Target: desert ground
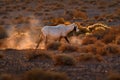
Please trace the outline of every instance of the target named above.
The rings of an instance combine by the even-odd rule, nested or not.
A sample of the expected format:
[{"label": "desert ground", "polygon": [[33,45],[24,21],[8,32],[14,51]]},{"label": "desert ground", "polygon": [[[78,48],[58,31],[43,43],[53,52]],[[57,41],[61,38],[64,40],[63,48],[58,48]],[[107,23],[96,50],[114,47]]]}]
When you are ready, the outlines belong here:
[{"label": "desert ground", "polygon": [[[63,80],[116,80],[120,80],[120,0],[0,0],[0,80]],[[68,34],[68,39],[71,41],[69,45],[63,38],[60,42],[52,40],[49,40],[48,44],[45,45],[43,41],[35,51],[35,48],[39,40],[40,29],[47,25],[50,26],[54,26],[59,24],[63,24],[68,25],[72,23],[76,23],[80,31],[74,34],[72,33]]]}]

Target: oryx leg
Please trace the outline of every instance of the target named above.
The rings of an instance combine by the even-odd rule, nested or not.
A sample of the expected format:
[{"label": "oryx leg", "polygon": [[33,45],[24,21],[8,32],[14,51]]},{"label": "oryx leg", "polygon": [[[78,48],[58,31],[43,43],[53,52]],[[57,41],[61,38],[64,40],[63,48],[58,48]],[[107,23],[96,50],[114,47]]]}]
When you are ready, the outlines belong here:
[{"label": "oryx leg", "polygon": [[70,42],[67,37],[64,37],[67,42],[70,43]]},{"label": "oryx leg", "polygon": [[48,40],[47,41],[47,36],[45,36],[45,44],[47,44]]},{"label": "oryx leg", "polygon": [[60,42],[62,38],[62,36],[60,36],[58,41]]}]

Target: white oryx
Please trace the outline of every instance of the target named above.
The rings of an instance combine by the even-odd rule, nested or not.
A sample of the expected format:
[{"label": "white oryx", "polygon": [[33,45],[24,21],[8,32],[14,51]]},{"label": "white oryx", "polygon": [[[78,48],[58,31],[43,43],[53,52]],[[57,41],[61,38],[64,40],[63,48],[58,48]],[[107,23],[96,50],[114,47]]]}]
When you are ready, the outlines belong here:
[{"label": "white oryx", "polygon": [[60,24],[56,26],[45,26],[41,29],[41,33],[40,36],[41,34],[40,39],[36,47],[36,49],[39,45],[41,41],[41,40],[45,40],[45,44],[46,44],[48,40],[52,39],[55,40],[59,40],[60,42],[61,38],[63,38],[69,43],[70,43],[67,37],[70,32],[74,31],[78,32],[79,31],[78,26],[74,23],[68,25]]},{"label": "white oryx", "polygon": [[48,39],[49,39],[59,40],[60,42],[61,38],[65,38],[65,39],[69,44],[69,41],[67,37],[68,35],[71,31],[75,31],[78,32],[79,31],[78,26],[74,23],[69,25],[60,24],[56,26],[44,26],[41,30],[43,36],[45,40],[45,43],[47,43]]}]

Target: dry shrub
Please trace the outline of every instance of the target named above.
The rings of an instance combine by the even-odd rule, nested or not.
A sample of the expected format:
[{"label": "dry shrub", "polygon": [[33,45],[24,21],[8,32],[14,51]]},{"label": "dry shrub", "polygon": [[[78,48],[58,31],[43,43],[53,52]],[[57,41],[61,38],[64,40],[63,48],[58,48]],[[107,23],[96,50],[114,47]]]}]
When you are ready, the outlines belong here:
[{"label": "dry shrub", "polygon": [[29,71],[27,71],[24,75],[24,79],[22,80],[69,80],[68,76],[64,73],[53,72],[51,71],[46,71],[39,69],[33,69]]},{"label": "dry shrub", "polygon": [[78,46],[69,44],[63,44],[59,47],[58,51],[59,50],[63,52],[77,52],[79,50]]},{"label": "dry shrub", "polygon": [[0,74],[0,80],[18,80],[16,79],[10,74]]},{"label": "dry shrub", "polygon": [[88,30],[91,31],[92,35],[93,36],[97,38],[98,39],[102,39],[105,34],[109,31],[110,27],[104,24],[100,23],[96,23],[87,27]]},{"label": "dry shrub", "polygon": [[61,45],[60,42],[52,42],[47,44],[47,49],[54,50],[58,50],[59,46]]},{"label": "dry shrub", "polygon": [[63,24],[64,24],[65,20],[64,18],[54,18],[49,21],[54,25]]},{"label": "dry shrub", "polygon": [[26,58],[30,61],[34,59],[37,59],[38,58],[42,60],[51,59],[52,59],[51,53],[50,55],[48,52],[42,51],[38,52],[40,51],[35,51],[37,52],[32,52],[26,53]]},{"label": "dry shrub", "polygon": [[120,73],[114,71],[110,71],[107,76],[107,79],[110,80],[120,80]]},{"label": "dry shrub", "polygon": [[120,46],[115,44],[109,43],[111,44],[106,45],[105,47],[105,51],[109,54],[120,54]]},{"label": "dry shrub", "polygon": [[85,37],[82,41],[82,45],[94,44],[97,40],[95,37]]},{"label": "dry shrub", "polygon": [[7,33],[4,27],[2,26],[0,26],[0,39],[3,39],[8,37]]},{"label": "dry shrub", "polygon": [[80,61],[87,61],[95,59],[94,58],[94,54],[88,53],[84,53],[82,54],[78,57],[79,62]]},{"label": "dry shrub", "polygon": [[58,54],[60,55],[56,55],[54,58],[54,61],[55,65],[61,65],[72,66],[76,64],[76,59],[75,61],[74,57],[71,56],[66,54]]}]

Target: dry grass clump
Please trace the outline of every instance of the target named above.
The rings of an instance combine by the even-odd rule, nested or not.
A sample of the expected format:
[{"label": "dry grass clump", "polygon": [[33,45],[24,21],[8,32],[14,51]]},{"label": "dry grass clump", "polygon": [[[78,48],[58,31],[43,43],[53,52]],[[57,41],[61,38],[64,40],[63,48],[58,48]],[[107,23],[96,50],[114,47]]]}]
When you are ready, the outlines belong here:
[{"label": "dry grass clump", "polygon": [[104,35],[108,32],[109,32],[109,31],[111,28],[104,24],[100,23],[96,23],[94,24],[87,27],[87,28],[92,34],[92,36],[96,37],[98,39],[102,39]]},{"label": "dry grass clump", "polygon": [[50,55],[48,52],[43,51],[37,52],[39,51],[33,52],[34,51],[27,53],[26,54],[26,58],[30,61],[34,59],[38,59],[38,58],[42,60],[51,59],[52,59],[51,53]]},{"label": "dry grass clump", "polygon": [[97,40],[95,37],[85,37],[82,41],[82,45],[94,44]]},{"label": "dry grass clump", "polygon": [[0,74],[0,80],[17,80],[10,74]]},{"label": "dry grass clump", "polygon": [[3,39],[8,37],[7,33],[4,27],[2,26],[0,26],[0,39]]},{"label": "dry grass clump", "polygon": [[52,42],[47,44],[47,49],[54,50],[58,50],[59,46],[61,45],[60,42]]},{"label": "dry grass clump", "polygon": [[73,66],[77,63],[76,62],[75,58],[69,55],[65,54],[58,54],[60,55],[56,55],[54,58],[54,61],[55,65],[60,65],[69,66]]},{"label": "dry grass clump", "polygon": [[64,52],[77,52],[79,49],[79,47],[75,45],[67,44],[62,44],[59,48],[58,50]]},{"label": "dry grass clump", "polygon": [[27,71],[24,75],[24,79],[22,80],[69,80],[68,76],[66,74],[62,73],[54,72],[50,71],[46,71],[39,69],[34,69]]},{"label": "dry grass clump", "polygon": [[120,80],[120,73],[112,71],[110,72],[109,72],[107,76],[107,80]]}]

